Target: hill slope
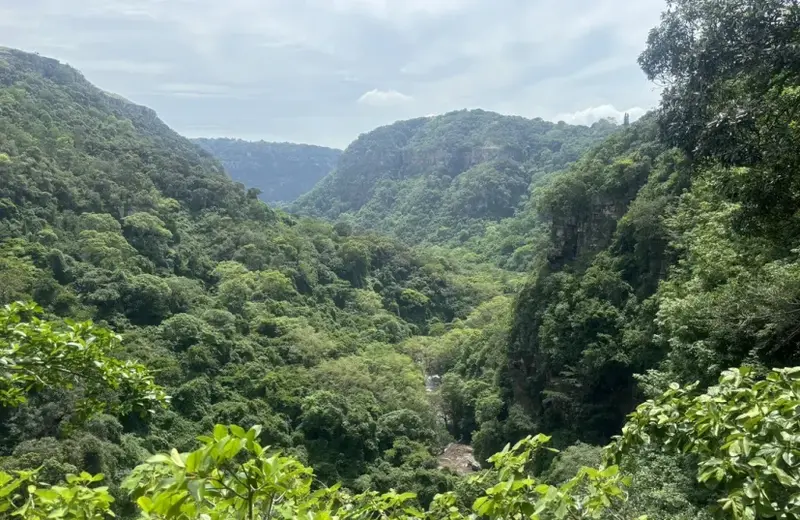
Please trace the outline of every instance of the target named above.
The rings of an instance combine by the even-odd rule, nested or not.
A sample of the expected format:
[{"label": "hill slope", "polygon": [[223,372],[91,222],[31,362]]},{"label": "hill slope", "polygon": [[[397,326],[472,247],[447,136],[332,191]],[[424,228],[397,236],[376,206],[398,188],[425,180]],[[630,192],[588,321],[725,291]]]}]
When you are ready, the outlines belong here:
[{"label": "hill slope", "polygon": [[[529,257],[530,276],[514,303],[491,283],[494,273],[459,272],[458,254],[429,260],[378,236],[353,236],[350,227],[296,219],[268,208],[220,173],[219,165],[166,129],[147,111],[113,99],[87,85],[74,71],[37,57],[4,51],[0,65],[0,289],[3,299],[33,296],[54,312],[105,319],[125,334],[127,355],[146,360],[175,395],[174,408],[147,424],[135,417],[100,417],[76,431],[65,420],[74,414],[74,392],[34,392],[30,407],[0,411],[0,467],[40,467],[51,482],[80,467],[116,478],[149,450],[189,446],[196,430],[210,430],[212,422],[265,423],[264,439],[312,462],[323,477],[342,476],[356,489],[389,488],[422,490],[421,502],[452,484],[452,477],[431,470],[432,416],[439,411],[453,437],[472,443],[478,461],[510,441],[543,431],[565,449],[549,465],[536,437],[521,445],[535,460],[507,450],[494,459],[504,467],[481,476],[492,491],[475,501],[475,480],[445,498],[431,517],[464,518],[471,503],[476,516],[604,517],[592,504],[607,504],[609,517],[662,519],[796,517],[799,369],[771,370],[800,364],[800,166],[798,3],[785,1],[699,0],[670,4],[639,62],[649,77],[667,84],[659,111],[610,136],[566,168],[534,184],[514,215],[486,228],[479,243]],[[358,178],[373,184],[370,163],[397,177],[382,179],[389,204],[406,178],[405,144],[430,120],[415,120],[376,131],[374,148],[364,138],[364,169],[342,187],[327,186],[339,199],[331,215],[356,217],[372,198],[372,187],[359,192]],[[423,517],[412,509],[394,510],[406,494],[367,500],[375,509],[351,509],[342,514]],[[654,396],[633,414],[609,453],[585,443],[606,443],[633,405]],[[422,375],[411,359],[420,361],[431,378],[436,411],[421,390]],[[274,496],[295,495],[259,479],[252,480],[268,491],[271,515]],[[458,284],[465,273],[473,287],[489,286],[478,295]],[[595,478],[623,474],[633,478],[609,485]],[[189,463],[164,456],[170,472]],[[208,503],[227,507],[216,486]],[[604,460],[622,465],[586,470]],[[236,446],[220,435],[218,449]],[[176,500],[190,497],[182,486]]]},{"label": "hill slope", "polygon": [[[359,475],[378,472],[387,486],[402,477],[428,497],[448,477],[436,471],[432,450],[438,443],[436,415],[425,393],[422,370],[398,346],[401,342],[467,314],[478,303],[503,291],[501,276],[484,276],[493,282],[476,289],[466,281],[477,273],[448,259],[422,256],[383,237],[354,235],[321,222],[295,219],[260,202],[252,192],[227,177],[218,161],[165,126],[152,111],[107,94],[88,83],[78,72],[51,59],[12,50],[0,50],[0,303],[34,298],[51,315],[94,320],[112,327],[124,337],[122,355],[145,361],[173,397],[172,406],[147,423],[134,416],[103,416],[76,430],[70,423],[77,415],[74,392],[39,391],[19,410],[0,410],[0,465],[7,468],[48,467],[51,482],[76,469],[105,473],[113,482],[152,451],[173,445],[186,449],[214,423],[263,424],[262,441],[286,448],[311,463],[323,479],[343,478],[352,484]],[[403,443],[403,451],[386,455],[397,441]]]},{"label": "hill slope", "polygon": [[267,202],[290,202],[312,189],[315,184],[334,169],[342,150],[303,144],[263,142],[250,142],[237,139],[217,138],[197,138],[192,141],[216,157],[234,180],[261,191],[260,198]]},{"label": "hill slope", "polygon": [[441,116],[397,122],[362,135],[345,150],[335,171],[325,178],[308,194],[300,198],[292,207],[293,211],[334,220],[342,218],[363,229],[371,229],[397,236],[410,243],[428,242],[440,243],[479,232],[485,223],[512,216],[527,195],[529,186],[543,175],[558,170],[579,157],[582,152],[617,129],[613,124],[602,122],[590,128],[501,115],[480,110],[451,112]]},{"label": "hill slope", "polygon": [[[619,430],[627,414],[638,402],[678,384],[714,385],[721,370],[742,365],[761,376],[773,368],[800,365],[800,256],[796,245],[800,239],[800,163],[797,103],[800,98],[800,73],[796,59],[799,6],[769,1],[767,6],[725,0],[675,3],[652,34],[640,61],[647,75],[667,83],[660,109],[613,136],[534,190],[524,210],[501,226],[506,230],[535,230],[531,275],[511,312],[509,334],[488,354],[475,345],[462,349],[441,389],[453,402],[503,400],[476,423],[476,408],[450,418],[450,423],[469,425],[476,454],[487,455],[525,432],[545,431],[564,442],[604,443]],[[485,385],[478,395],[468,393],[479,385]]]}]

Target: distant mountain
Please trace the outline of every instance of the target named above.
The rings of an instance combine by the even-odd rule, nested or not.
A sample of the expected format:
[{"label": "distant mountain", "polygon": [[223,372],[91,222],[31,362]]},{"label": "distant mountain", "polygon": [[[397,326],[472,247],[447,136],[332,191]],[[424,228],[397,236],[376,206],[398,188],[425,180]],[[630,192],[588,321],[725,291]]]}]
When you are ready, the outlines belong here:
[{"label": "distant mountain", "polygon": [[258,188],[261,192],[260,199],[269,202],[291,202],[304,193],[310,190],[317,182],[334,169],[341,154],[341,150],[312,145],[288,143],[252,142],[237,139],[219,138],[199,138],[192,141],[216,157],[224,166],[233,179],[244,184],[249,188]]},{"label": "distant mountain", "polygon": [[478,110],[463,110],[435,117],[413,119],[382,127],[362,135],[348,147],[340,158],[337,169],[296,202],[292,208],[295,212],[336,220],[349,220],[356,228],[371,229],[394,235],[412,243],[428,242],[441,243],[463,236],[473,236],[487,223],[513,216],[527,197],[529,188],[534,181],[577,160],[582,153],[617,130],[617,126],[607,121],[597,123],[591,127],[554,123]]}]

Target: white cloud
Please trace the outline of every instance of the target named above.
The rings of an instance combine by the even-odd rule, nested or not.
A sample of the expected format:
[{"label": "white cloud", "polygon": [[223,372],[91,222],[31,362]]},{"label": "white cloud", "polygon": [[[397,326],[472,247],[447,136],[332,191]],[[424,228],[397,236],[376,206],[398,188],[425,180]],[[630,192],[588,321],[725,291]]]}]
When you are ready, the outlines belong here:
[{"label": "white cloud", "polygon": [[[648,30],[657,23],[666,0],[355,0],[76,0],[30,0],[15,2],[0,0],[3,44],[58,58],[85,72],[87,78],[99,86],[153,108],[180,132],[211,125],[232,134],[272,136],[342,146],[360,133],[396,120],[463,108],[481,108],[522,116],[591,121],[602,106],[653,107],[659,98],[635,63],[644,46]],[[609,116],[618,116],[624,111],[615,109]]]},{"label": "white cloud", "polygon": [[195,83],[167,83],[159,86],[159,90],[170,92],[176,92],[189,91],[208,94],[219,94],[228,92],[231,89],[226,85]]},{"label": "white cloud", "polygon": [[384,90],[374,89],[365,93],[358,99],[358,103],[378,107],[394,106],[406,103],[413,100],[413,98],[395,90]]},{"label": "white cloud", "polygon": [[[411,16],[419,14],[433,16],[439,16],[462,9],[473,3],[475,0],[333,0],[334,9],[345,11],[360,11],[379,18],[388,18],[402,16]],[[322,6],[326,4],[330,5],[330,0],[318,0]]]},{"label": "white cloud", "polygon": [[81,62],[80,67],[82,71],[89,72],[128,73],[150,75],[162,75],[167,73],[171,67],[168,63],[154,62],[144,62],[129,60],[90,60]]},{"label": "white cloud", "polygon": [[168,83],[160,85],[156,88],[156,93],[158,93],[169,96],[189,98],[242,98],[254,94],[244,89],[236,88],[230,85],[220,84],[190,83]]},{"label": "white cloud", "polygon": [[640,107],[633,107],[626,110],[618,110],[612,105],[607,104],[602,106],[591,107],[571,113],[567,113],[556,116],[556,121],[563,121],[569,124],[590,125],[602,119],[610,118],[620,123],[623,121],[624,114],[628,113],[632,122],[641,117],[648,111]]}]

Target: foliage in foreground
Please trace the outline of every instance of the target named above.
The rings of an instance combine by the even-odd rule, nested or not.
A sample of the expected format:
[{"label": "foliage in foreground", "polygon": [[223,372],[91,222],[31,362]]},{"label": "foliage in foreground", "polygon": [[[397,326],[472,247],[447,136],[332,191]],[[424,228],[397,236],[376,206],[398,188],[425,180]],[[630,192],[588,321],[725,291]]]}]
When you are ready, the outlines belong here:
[{"label": "foliage in foreground", "polygon": [[[195,519],[268,519],[272,518],[343,519],[395,518],[400,519],[457,519],[467,517],[456,505],[456,496],[451,493],[437,495],[427,512],[417,508],[414,493],[385,493],[367,492],[354,495],[338,486],[317,486],[312,470],[293,458],[269,451],[257,442],[261,428],[255,427],[247,431],[235,425],[228,427],[217,425],[211,437],[200,437],[201,447],[189,453],[172,452],[155,456],[135,469],[123,485],[135,499],[143,519],[164,520]],[[574,478],[559,486],[548,485],[529,476],[527,470],[536,453],[549,441],[549,437],[539,435],[527,438],[491,457],[494,469],[477,477],[474,483],[488,487],[472,506],[473,513],[486,518],[515,518],[519,517],[564,519],[597,518],[605,511],[626,499],[624,488],[630,481],[621,476],[617,465],[601,469],[583,468]],[[66,487],[37,484],[31,472],[22,472],[12,476],[1,472],[0,510],[28,518],[90,519],[111,516],[111,498],[104,488],[91,488],[90,483],[102,480],[102,476],[70,476]]]},{"label": "foliage in foreground", "polygon": [[[575,476],[555,486],[531,476],[537,454],[543,450],[558,451],[546,446],[551,438],[544,435],[529,436],[489,458],[493,468],[472,478],[472,484],[482,489],[468,513],[454,493],[438,494],[425,512],[417,507],[415,493],[351,493],[338,484],[328,487],[316,481],[313,471],[295,458],[271,450],[259,443],[260,427],[216,426],[212,435],[199,437],[200,448],[187,453],[171,452],[151,457],[130,474],[123,485],[138,506],[140,518],[153,520],[306,518],[311,519],[396,519],[529,518],[535,519],[634,518],[640,514],[625,506],[633,479],[623,476],[617,463],[638,455],[645,444],[696,455],[699,481],[715,489],[719,498],[711,511],[719,519],[800,518],[799,452],[800,368],[774,370],[761,380],[756,380],[749,367],[724,371],[718,385],[699,395],[694,384],[684,388],[674,385],[662,395],[639,406],[614,443],[606,447],[604,461],[598,468],[582,467]],[[0,512],[25,518],[85,520],[111,517],[113,499],[106,489],[95,485],[104,475],[69,475],[65,485],[52,486],[39,482],[35,470],[0,474]]]},{"label": "foliage in foreground", "polygon": [[[90,322],[77,323],[68,321],[64,324],[43,320],[38,316],[44,311],[36,305],[13,302],[0,310],[0,400],[0,406],[11,407],[26,403],[29,392],[56,387],[71,389],[80,385],[82,398],[77,407],[86,415],[109,411],[120,414],[132,412],[151,413],[168,400],[164,390],[155,384],[154,379],[143,365],[130,361],[122,361],[111,355],[119,350],[121,338],[109,330],[95,326]],[[115,391],[123,398],[118,402],[110,402],[109,390]]]},{"label": "foliage in foreground", "polygon": [[763,379],[757,381],[750,366],[724,371],[718,385],[699,395],[695,393],[697,384],[684,387],[674,384],[658,398],[642,403],[630,417],[620,436],[607,449],[608,461],[620,460],[644,445],[656,443],[668,450],[695,455],[698,459],[697,480],[721,491],[722,495],[714,508],[719,517],[740,519],[765,518],[800,519],[800,371],[800,367],[773,370]]}]

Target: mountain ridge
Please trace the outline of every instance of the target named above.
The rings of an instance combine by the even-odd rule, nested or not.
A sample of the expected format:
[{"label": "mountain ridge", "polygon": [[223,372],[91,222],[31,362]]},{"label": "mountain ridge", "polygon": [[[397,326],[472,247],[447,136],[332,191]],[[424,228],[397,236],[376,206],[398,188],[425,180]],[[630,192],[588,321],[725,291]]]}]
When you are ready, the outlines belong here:
[{"label": "mountain ridge", "polygon": [[344,150],[336,169],[290,206],[292,211],[331,220],[344,219],[360,229],[369,229],[392,235],[411,243],[423,242],[440,243],[455,240],[463,230],[511,216],[527,195],[528,189],[536,179],[560,169],[578,158],[583,151],[619,128],[605,121],[588,127],[546,122],[542,118],[529,119],[481,110],[460,110],[437,116],[398,121],[361,135]]},{"label": "mountain ridge", "polygon": [[308,144],[284,142],[250,141],[232,138],[193,138],[191,141],[216,157],[222,164],[233,179],[261,191],[260,198],[266,202],[275,203],[290,203],[304,193],[312,189],[317,182],[334,169],[342,152],[337,149]]}]

